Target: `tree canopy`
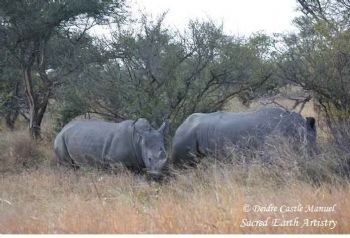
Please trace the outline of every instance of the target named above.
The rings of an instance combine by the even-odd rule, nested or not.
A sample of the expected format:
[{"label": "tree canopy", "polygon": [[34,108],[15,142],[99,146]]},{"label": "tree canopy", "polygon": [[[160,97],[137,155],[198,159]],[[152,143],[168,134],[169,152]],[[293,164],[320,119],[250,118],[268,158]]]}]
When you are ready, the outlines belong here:
[{"label": "tree canopy", "polygon": [[[164,118],[169,118],[174,128],[193,112],[210,112],[220,110],[233,98],[239,98],[246,106],[253,100],[278,93],[281,87],[288,85],[298,85],[309,93],[308,100],[312,97],[319,105],[328,122],[348,120],[350,111],[350,79],[349,15],[350,5],[348,1],[326,0],[297,0],[301,15],[293,20],[298,29],[296,33],[269,36],[260,32],[247,37],[240,37],[223,33],[223,27],[210,21],[192,20],[183,33],[167,28],[164,23],[165,14],[157,18],[142,16],[133,20],[127,10],[127,2],[120,0],[70,0],[29,0],[9,1],[0,1],[0,116],[4,118],[8,126],[13,128],[18,116],[22,115],[28,122],[31,134],[35,138],[40,136],[41,123],[51,99],[50,110],[59,128],[78,115],[96,113],[107,119],[117,121],[144,117],[159,125]],[[90,35],[90,29],[98,25],[113,23],[117,23],[110,27],[111,34],[106,40]]]},{"label": "tree canopy", "polygon": [[[50,98],[51,98],[56,84],[57,77],[50,77],[47,72],[53,65],[54,60],[58,55],[49,54],[49,45],[53,43],[52,41],[60,39],[59,35],[78,42],[83,39],[86,34],[87,29],[98,23],[102,23],[108,21],[110,16],[120,15],[123,7],[123,1],[107,0],[98,1],[94,0],[82,1],[83,0],[61,1],[55,1],[39,0],[23,1],[1,1],[0,6],[0,43],[6,50],[8,57],[5,63],[8,64],[11,60],[11,65],[21,70],[23,74],[23,78],[22,83],[25,90],[25,94],[29,109],[29,127],[32,135],[35,139],[40,136],[40,126]],[[71,39],[77,34],[79,35],[75,39]]]}]

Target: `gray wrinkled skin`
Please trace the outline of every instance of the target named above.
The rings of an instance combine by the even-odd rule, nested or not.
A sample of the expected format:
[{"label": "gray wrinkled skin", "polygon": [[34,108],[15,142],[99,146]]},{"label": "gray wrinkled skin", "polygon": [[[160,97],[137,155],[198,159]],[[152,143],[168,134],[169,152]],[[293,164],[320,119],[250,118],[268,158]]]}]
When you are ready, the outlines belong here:
[{"label": "gray wrinkled skin", "polygon": [[122,165],[133,170],[140,171],[145,169],[151,174],[159,174],[166,163],[166,154],[164,146],[164,132],[167,125],[165,123],[157,130],[153,129],[147,120],[142,118],[135,121],[128,120],[120,123],[114,123],[97,120],[81,121],[74,121],[67,124],[57,136],[54,143],[54,151],[59,162],[63,164],[69,164],[77,168],[82,165],[86,165],[102,167]]},{"label": "gray wrinkled skin", "polygon": [[264,143],[267,137],[271,135],[281,135],[285,137],[293,138],[305,145],[315,145],[316,139],[315,118],[309,118],[304,119],[301,115],[294,112],[289,112],[279,108],[265,108],[260,110],[251,112],[225,112],[203,113],[195,113],[189,116],[179,127],[176,131],[172,144],[172,162],[176,165],[180,165],[188,163],[193,163],[197,157],[201,157],[210,154],[208,153],[224,152],[228,145],[233,145],[239,148],[256,148]]}]

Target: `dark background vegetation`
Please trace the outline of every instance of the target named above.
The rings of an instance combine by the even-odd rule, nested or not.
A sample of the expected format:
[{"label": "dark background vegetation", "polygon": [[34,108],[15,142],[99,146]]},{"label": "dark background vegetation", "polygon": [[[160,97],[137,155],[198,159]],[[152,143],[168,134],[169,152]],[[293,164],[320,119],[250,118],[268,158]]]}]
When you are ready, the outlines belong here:
[{"label": "dark background vegetation", "polygon": [[[134,20],[130,15],[128,0],[0,0],[0,233],[235,233],[349,233],[350,207],[349,199],[350,143],[350,17],[350,0],[297,0],[299,15],[293,22],[299,28],[296,33],[268,35],[258,32],[246,38],[226,34],[221,26],[210,20],[204,21],[194,20],[181,32],[165,27],[166,13],[156,18],[143,15]],[[174,171],[175,176],[163,183],[152,183],[141,176],[122,169],[116,173],[87,168],[76,171],[56,166],[53,159],[52,144],[54,136],[66,124],[75,118],[100,118],[117,122],[127,119],[146,118],[157,128],[166,117],[171,121],[169,140],[178,126],[192,112],[210,112],[220,110],[251,110],[257,102],[282,105],[284,98],[292,102],[289,108],[298,111],[312,106],[317,115],[318,129],[318,152],[314,154],[292,148],[294,143],[284,142],[266,146],[266,151],[249,151],[248,155],[233,152],[231,164],[209,158],[194,169]],[[324,227],[265,227],[240,228],[241,219],[294,219],[296,215],[301,219],[334,219],[339,222],[334,231]],[[244,204],[307,205],[336,206],[335,213],[255,213],[243,213]],[[98,26],[110,27],[111,34],[105,38],[91,34],[91,29]],[[237,102],[244,105],[239,108],[230,105]],[[268,155],[270,163],[261,163]]]},{"label": "dark background vegetation", "polygon": [[[144,15],[132,20],[127,0],[52,1],[48,0],[14,1],[2,0],[0,4],[0,114],[6,128],[14,130],[20,120],[28,125],[30,135],[36,143],[40,143],[42,122],[47,116],[54,126],[53,135],[67,123],[78,116],[96,116],[116,122],[127,119],[146,118],[156,127],[167,117],[171,123],[170,137],[179,124],[190,114],[196,112],[210,112],[222,110],[231,99],[238,99],[246,106],[254,100],[271,98],[281,93],[281,89],[287,86],[300,86],[305,94],[292,98],[296,105],[312,100],[318,111],[320,120],[324,121],[331,140],[348,155],[350,146],[346,135],[350,101],[350,38],[349,23],[350,1],[320,0],[298,0],[298,9],[302,14],[293,21],[299,30],[295,33],[267,35],[260,32],[244,38],[225,34],[222,26],[210,21],[191,20],[183,32],[168,29],[164,24],[166,13],[156,18],[151,18]],[[90,34],[90,29],[98,25],[111,26],[110,37],[102,38]]]}]

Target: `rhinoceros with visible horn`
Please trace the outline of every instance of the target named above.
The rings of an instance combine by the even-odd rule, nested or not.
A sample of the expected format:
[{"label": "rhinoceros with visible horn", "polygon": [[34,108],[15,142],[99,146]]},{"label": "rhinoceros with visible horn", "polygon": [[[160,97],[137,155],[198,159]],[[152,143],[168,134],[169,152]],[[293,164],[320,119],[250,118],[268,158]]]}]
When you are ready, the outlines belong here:
[{"label": "rhinoceros with visible horn", "polygon": [[54,151],[59,163],[72,165],[75,169],[82,165],[99,166],[104,166],[122,165],[133,170],[139,171],[144,170],[153,175],[160,174],[167,161],[167,157],[164,145],[164,136],[167,126],[167,121],[164,122],[161,127],[157,130],[153,128],[146,119],[141,118],[135,121],[128,120],[118,123],[107,122],[99,120],[73,121],[66,125],[57,136],[54,142]]}]

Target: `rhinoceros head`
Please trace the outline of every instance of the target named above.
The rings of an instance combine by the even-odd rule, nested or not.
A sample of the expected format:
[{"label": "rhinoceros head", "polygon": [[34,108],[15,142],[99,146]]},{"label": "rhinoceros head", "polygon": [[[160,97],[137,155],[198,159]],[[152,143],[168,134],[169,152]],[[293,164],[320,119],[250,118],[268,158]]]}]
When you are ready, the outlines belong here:
[{"label": "rhinoceros head", "polygon": [[164,122],[158,130],[151,127],[145,119],[139,123],[144,123],[143,130],[137,129],[139,136],[139,143],[141,155],[145,165],[148,173],[152,175],[159,175],[161,172],[167,161],[167,156],[164,144],[164,135],[168,127],[168,123]]}]

